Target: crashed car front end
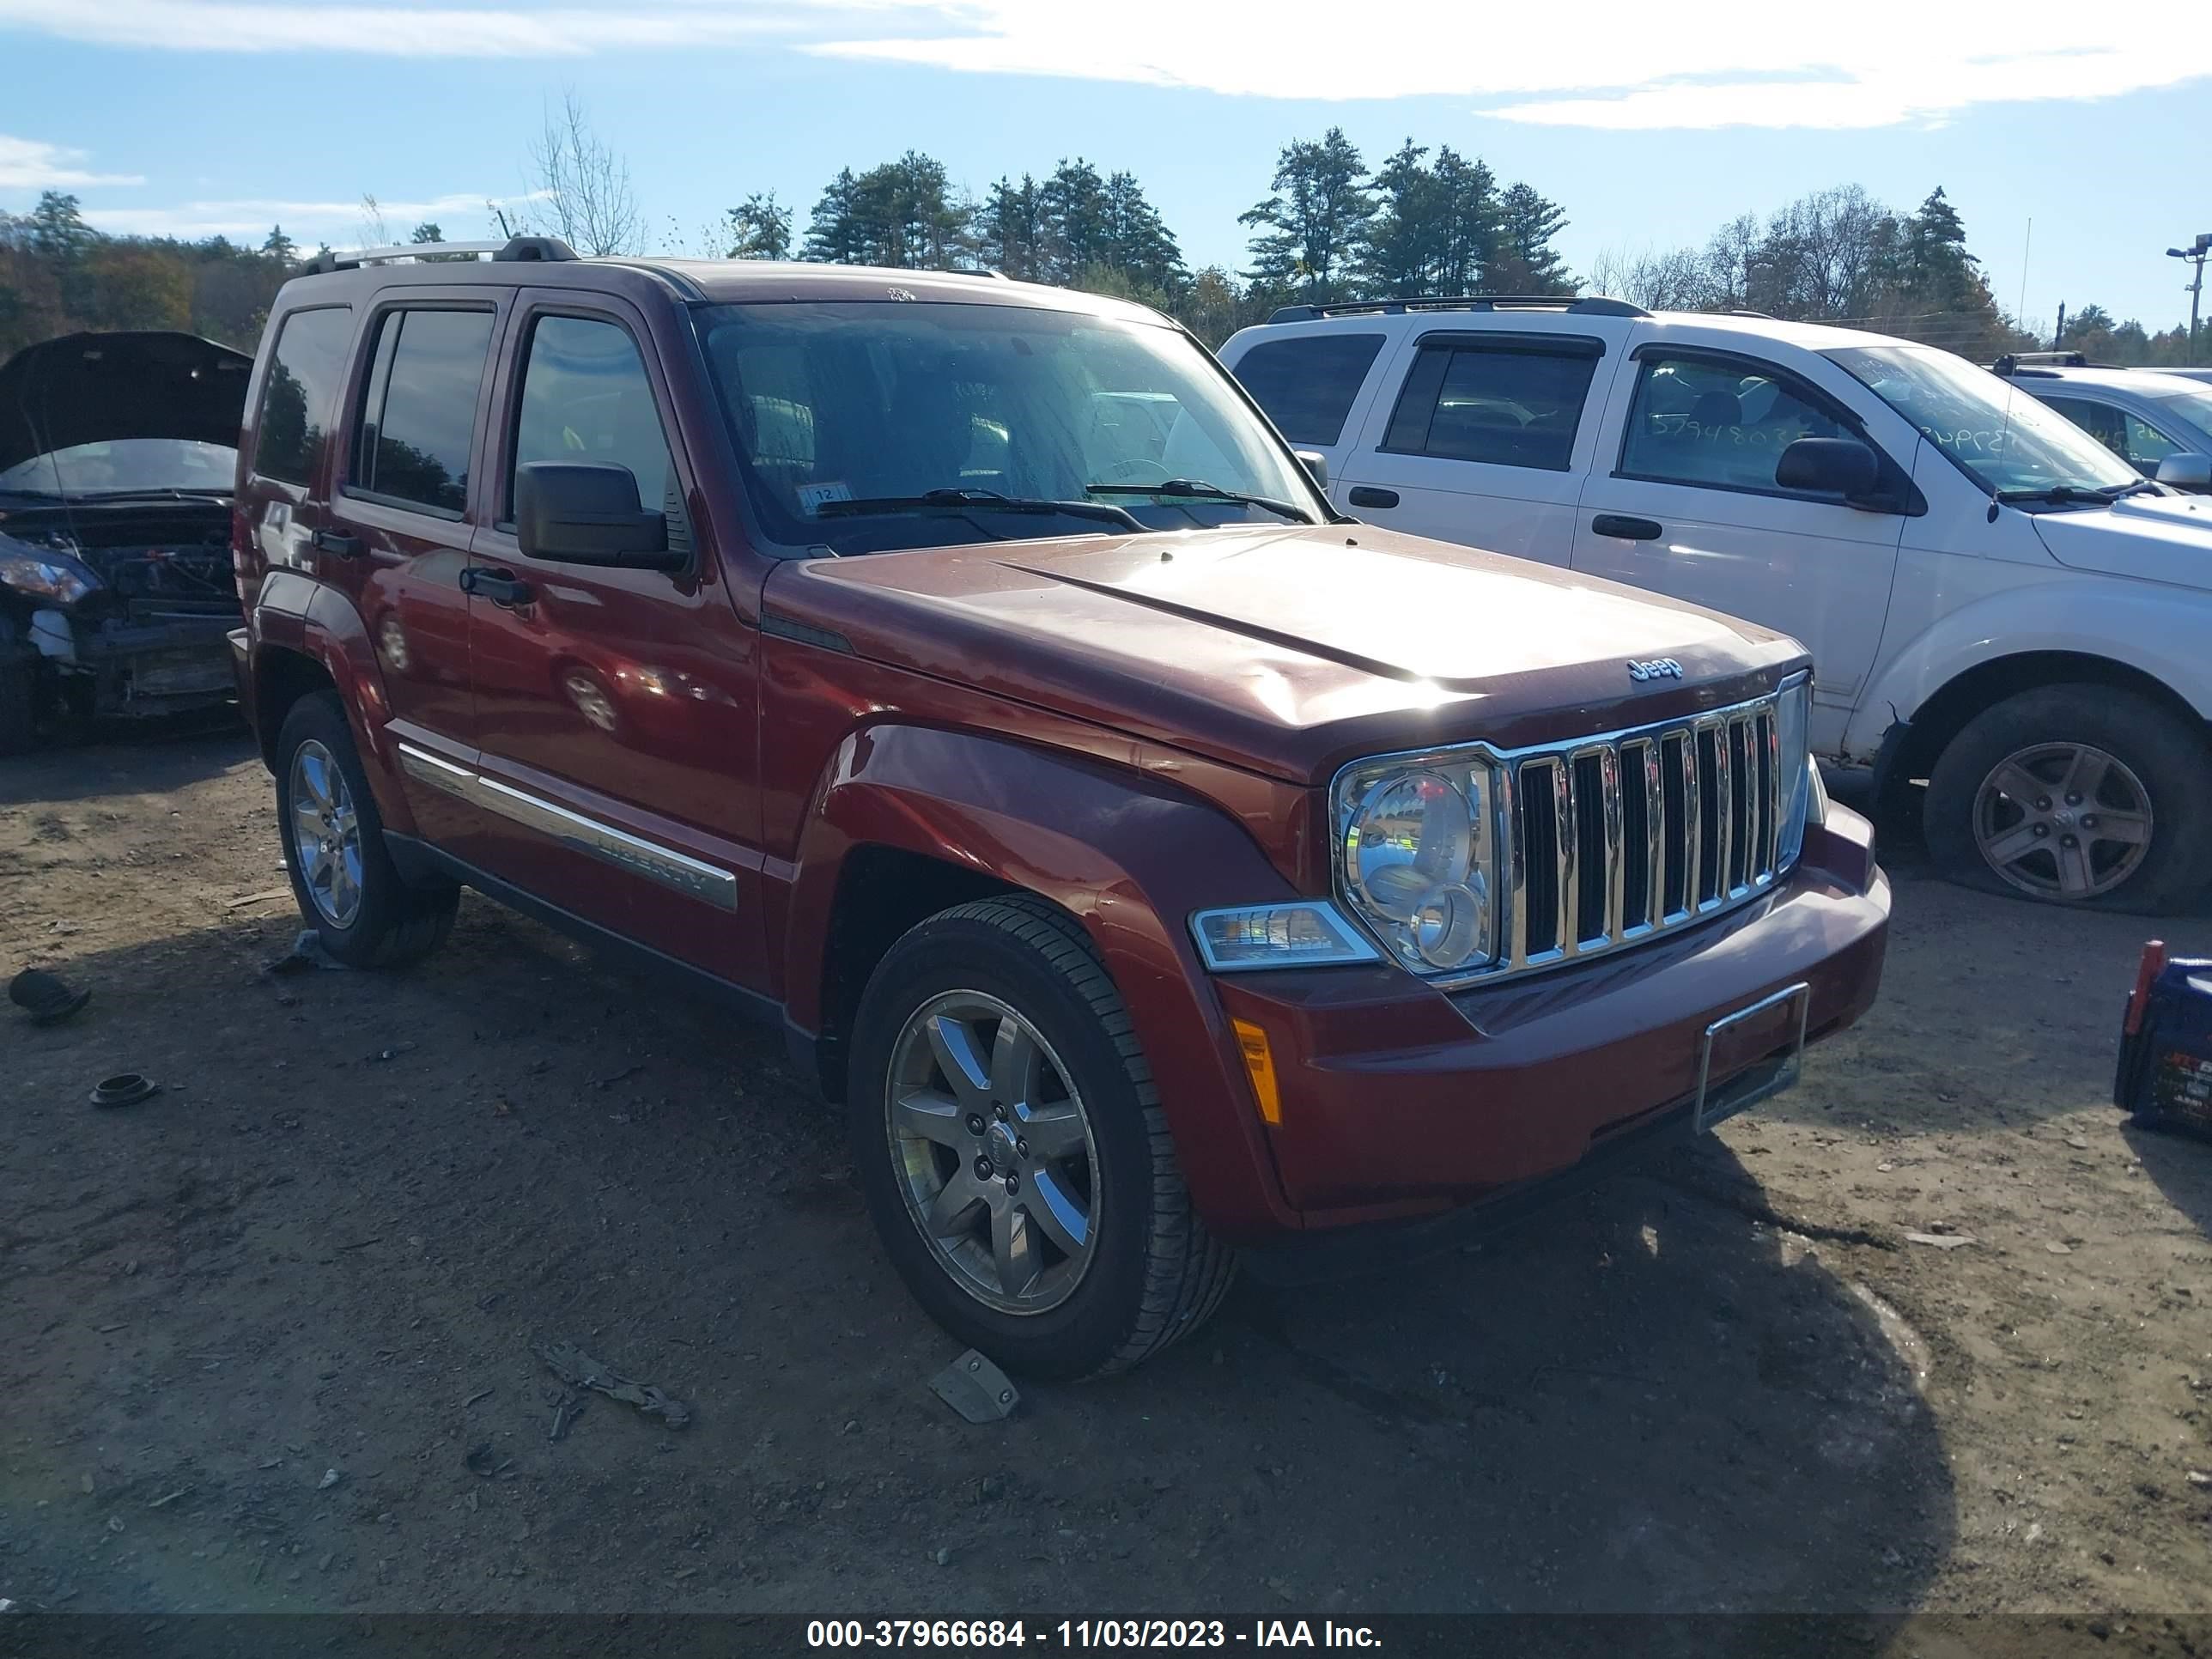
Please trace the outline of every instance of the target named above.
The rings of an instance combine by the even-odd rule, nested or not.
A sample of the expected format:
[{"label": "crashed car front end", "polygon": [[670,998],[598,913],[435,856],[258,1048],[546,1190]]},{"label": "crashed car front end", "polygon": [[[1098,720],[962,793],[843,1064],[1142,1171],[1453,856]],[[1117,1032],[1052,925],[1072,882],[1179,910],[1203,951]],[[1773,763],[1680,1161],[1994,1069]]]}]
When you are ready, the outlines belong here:
[{"label": "crashed car front end", "polygon": [[143,331],[73,334],[30,346],[0,367],[0,750],[25,746],[40,733],[88,719],[158,716],[226,702],[234,695],[228,635],[240,619],[228,550],[236,443],[252,360],[224,345],[174,331]]},{"label": "crashed car front end", "polygon": [[[0,611],[18,661],[29,667],[34,718],[47,720],[57,714],[125,718],[171,714],[227,701],[233,690],[226,635],[239,619],[227,548],[228,504],[210,501],[193,517],[172,512],[162,525],[96,525],[121,545],[91,547],[61,528],[27,526],[17,531],[13,514],[0,532]],[[156,541],[139,538],[168,531]]]}]

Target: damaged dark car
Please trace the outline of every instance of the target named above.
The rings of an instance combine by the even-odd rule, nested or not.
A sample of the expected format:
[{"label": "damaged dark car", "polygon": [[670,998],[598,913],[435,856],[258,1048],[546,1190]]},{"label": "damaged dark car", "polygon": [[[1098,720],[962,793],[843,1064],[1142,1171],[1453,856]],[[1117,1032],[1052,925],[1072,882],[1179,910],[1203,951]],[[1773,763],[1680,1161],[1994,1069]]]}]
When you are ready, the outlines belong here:
[{"label": "damaged dark car", "polygon": [[181,331],[76,333],[30,346],[0,366],[0,754],[21,751],[45,736],[81,729],[95,720],[172,714],[228,702],[234,693],[227,635],[241,615],[228,549],[237,442],[252,363],[250,356]]}]

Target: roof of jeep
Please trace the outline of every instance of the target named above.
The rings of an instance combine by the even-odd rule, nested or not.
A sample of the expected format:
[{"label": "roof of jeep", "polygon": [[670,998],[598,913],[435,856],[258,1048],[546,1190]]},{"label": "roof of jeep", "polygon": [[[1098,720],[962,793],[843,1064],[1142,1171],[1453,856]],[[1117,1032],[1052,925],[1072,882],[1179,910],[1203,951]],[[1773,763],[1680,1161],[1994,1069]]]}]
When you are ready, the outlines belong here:
[{"label": "roof of jeep", "polygon": [[1160,313],[1134,303],[1066,289],[1018,282],[990,274],[837,265],[815,263],[664,258],[432,259],[404,262],[372,262],[303,274],[286,283],[287,303],[303,304],[397,287],[473,285],[566,289],[625,294],[653,288],[688,303],[895,301],[1027,307],[1160,324]]},{"label": "roof of jeep", "polygon": [[1913,342],[1870,331],[1819,323],[1791,321],[1750,313],[1672,311],[1649,312],[1601,299],[1592,304],[1616,308],[1576,313],[1571,298],[1506,301],[1492,311],[1481,295],[1468,301],[1425,301],[1421,300],[1352,303],[1312,316],[1284,316],[1247,326],[1234,337],[1243,350],[1286,332],[1324,330],[1341,332],[1423,329],[1479,331],[1493,319],[1531,320],[1558,315],[1571,325],[1584,325],[1583,316],[1609,316],[1663,330],[1688,327],[1741,336],[1746,342],[1778,342],[1814,352],[1872,346],[1911,347]]},{"label": "roof of jeep", "polygon": [[2023,384],[2026,389],[2037,389],[2031,382],[2051,382],[2039,389],[2049,391],[2055,386],[2099,387],[2149,397],[2201,393],[2203,383],[2184,376],[2162,373],[2154,368],[2097,365],[2034,365],[2018,368],[2008,377]]}]

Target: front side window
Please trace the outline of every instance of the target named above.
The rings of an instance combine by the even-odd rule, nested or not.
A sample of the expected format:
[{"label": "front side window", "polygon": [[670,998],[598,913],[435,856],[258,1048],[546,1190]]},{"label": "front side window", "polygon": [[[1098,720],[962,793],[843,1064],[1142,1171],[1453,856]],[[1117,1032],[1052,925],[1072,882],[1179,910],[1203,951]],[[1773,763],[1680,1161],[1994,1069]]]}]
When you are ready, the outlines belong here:
[{"label": "front side window", "polygon": [[2118,455],[2124,457],[2126,440],[2124,422],[2118,412],[2109,406],[2076,398],[2050,397],[2042,400]]},{"label": "front side window", "polygon": [[1145,529],[1187,530],[1260,522],[1318,522],[1327,512],[1301,468],[1219,371],[1185,335],[1164,325],[1022,306],[854,301],[724,305],[699,313],[704,352],[726,409],[748,489],[766,540],[795,551],[855,554],[889,549]]},{"label": "front side window", "polygon": [[422,310],[392,311],[380,322],[360,428],[351,483],[361,491],[459,517],[467,504],[467,483],[482,383],[495,319],[491,311]]},{"label": "front side window", "polygon": [[2003,499],[2087,502],[2142,483],[2132,467],[2060,413],[2003,379],[1953,355],[1930,347],[1899,345],[1840,348],[1824,354],[1908,421],[1929,444],[1984,490]]},{"label": "front side window", "polygon": [[1313,334],[1261,343],[1243,355],[1235,374],[1286,439],[1293,443],[1324,447],[1336,445],[1355,398],[1386,337],[1379,333]]},{"label": "front side window", "polygon": [[1602,347],[1595,342],[1569,341],[1547,345],[1497,340],[1425,344],[1407,377],[1382,447],[1393,453],[1553,471],[1568,471],[1577,430]]},{"label": "front side window", "polygon": [[[670,547],[686,546],[680,488],[649,379],[637,346],[625,328],[610,321],[549,314],[532,327],[517,416],[513,464],[519,466],[544,462],[588,463],[623,466],[636,483],[641,507],[662,509],[670,518]],[[504,520],[513,520],[513,476],[507,480]]]},{"label": "front side window", "polygon": [[263,390],[252,471],[264,477],[301,485],[312,483],[324,438],[331,425],[338,389],[344,375],[352,330],[352,313],[348,307],[325,307],[292,313],[282,324]]},{"label": "front side window", "polygon": [[1856,436],[1834,412],[1781,375],[1740,362],[1653,354],[1644,360],[1624,441],[1620,472],[1632,477],[1704,487],[1776,493],[1776,468],[1784,451],[1801,438]]},{"label": "front side window", "polygon": [[2125,433],[2124,457],[2147,476],[2154,475],[2160,463],[2185,447],[2131,413],[2125,417]]}]

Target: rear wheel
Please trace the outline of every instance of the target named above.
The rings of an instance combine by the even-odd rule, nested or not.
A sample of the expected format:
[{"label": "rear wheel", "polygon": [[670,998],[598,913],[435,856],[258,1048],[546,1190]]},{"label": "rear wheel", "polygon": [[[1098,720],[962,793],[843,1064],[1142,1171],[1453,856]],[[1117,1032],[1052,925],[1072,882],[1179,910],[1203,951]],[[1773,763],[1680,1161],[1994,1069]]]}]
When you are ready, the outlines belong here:
[{"label": "rear wheel", "polygon": [[1146,1064],[1117,991],[1078,927],[1042,901],[1014,898],[962,904],[915,927],[890,950],[871,978],[855,1023],[849,1106],[853,1156],[878,1231],[908,1289],[942,1326],[1013,1371],[1062,1378],[1127,1369],[1197,1327],[1216,1307],[1234,1272],[1234,1255],[1208,1236],[1193,1212]]},{"label": "rear wheel", "polygon": [[445,939],[459,904],[457,887],[410,887],[401,878],[383,842],[382,825],[337,693],[320,692],[301,698],[286,715],[276,745],[277,808],[290,881],[301,915],[333,958],[354,967],[392,967],[426,956]]},{"label": "rear wheel", "polygon": [[2165,911],[2188,907],[2212,884],[2212,759],[2203,735],[2159,705],[2125,690],[2083,684],[2040,688],[2006,699],[1971,720],[1944,750],[1931,774],[1925,808],[1927,841],[1940,867],[1955,880],[2046,902],[2134,911]]}]

